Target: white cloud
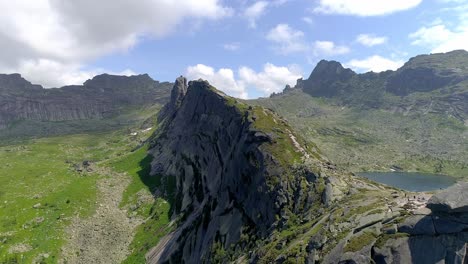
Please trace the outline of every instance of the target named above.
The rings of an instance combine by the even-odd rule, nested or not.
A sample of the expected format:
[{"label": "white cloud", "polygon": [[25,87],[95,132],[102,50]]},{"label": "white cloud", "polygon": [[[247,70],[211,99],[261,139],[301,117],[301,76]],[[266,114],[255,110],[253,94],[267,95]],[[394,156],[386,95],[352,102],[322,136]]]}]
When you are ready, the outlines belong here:
[{"label": "white cloud", "polygon": [[303,17],[302,20],[303,21],[308,24],[311,25],[315,24],[314,23],[314,20],[310,17]]},{"label": "white cloud", "polygon": [[248,20],[250,29],[251,28],[256,28],[257,22],[258,19],[265,14],[268,8],[273,6],[280,6],[288,2],[290,0],[278,0],[270,1],[272,0],[268,1],[257,1],[249,6],[244,10],[243,15]]},{"label": "white cloud", "polygon": [[261,92],[265,95],[269,95],[274,92],[281,92],[284,88],[286,84],[294,85],[298,79],[302,77],[302,74],[298,66],[294,66],[284,67],[276,66],[270,63],[264,65],[263,71],[258,73],[247,67],[241,67],[239,70],[239,75],[240,81],[244,87],[253,88]]},{"label": "white cloud", "polygon": [[276,66],[270,63],[264,65],[262,72],[257,72],[250,68],[244,66],[239,68],[237,78],[236,78],[232,69],[226,68],[222,68],[218,70],[206,65],[200,64],[188,67],[186,72],[187,78],[192,80],[201,78],[209,81],[214,86],[232,96],[243,98],[248,98],[248,91],[252,89],[256,90],[264,95],[268,95],[274,92],[280,92],[284,88],[286,84],[295,84],[296,80],[302,77],[301,71],[298,67],[293,65],[286,67]]},{"label": "white cloud", "polygon": [[266,36],[266,39],[274,43],[273,49],[279,53],[285,55],[298,52],[308,53],[316,57],[332,56],[337,55],[342,55],[350,52],[350,48],[344,45],[338,45],[331,41],[316,41],[312,43],[308,43],[306,42],[304,33],[291,27],[287,24],[279,24],[270,30]]},{"label": "white cloud", "polygon": [[135,75],[136,73],[128,69],[118,72],[101,69],[83,70],[81,65],[75,64],[65,64],[57,61],[45,59],[40,59],[36,60],[22,60],[15,69],[1,68],[1,72],[11,73],[20,72],[23,76],[27,76],[28,80],[34,83],[43,85],[47,88],[58,87],[65,85],[81,85],[85,80],[90,79],[96,75],[104,73],[122,75]]},{"label": "white cloud", "polygon": [[345,54],[350,52],[350,50],[347,46],[337,45],[333,42],[331,41],[315,41],[313,47],[313,53],[317,56],[327,56],[340,55]]},{"label": "white cloud", "polygon": [[301,31],[293,29],[289,25],[285,24],[279,24],[270,30],[266,37],[269,40],[279,45],[274,48],[281,54],[286,54],[305,51],[308,47],[304,40],[304,33]]},{"label": "white cloud", "polygon": [[404,64],[404,60],[393,60],[382,57],[378,55],[374,55],[364,59],[360,60],[354,59],[345,64],[345,66],[361,72],[362,71],[367,72],[369,71],[380,72],[388,70],[396,70]]},{"label": "white cloud", "polygon": [[347,0],[319,0],[319,4],[314,8],[314,12],[328,14],[340,14],[344,15],[367,16],[376,16],[385,15],[414,8],[420,4],[423,0],[392,0],[388,1],[366,0],[353,1]]},{"label": "white cloud", "polygon": [[240,85],[234,78],[234,72],[230,69],[226,68],[222,68],[217,71],[212,67],[201,64],[198,64],[194,66],[189,66],[186,71],[187,78],[191,80],[203,79],[209,81],[211,85],[215,86],[218,89],[230,95],[241,98],[247,98],[248,96],[247,91],[244,86]]},{"label": "white cloud", "polygon": [[[133,47],[143,36],[162,37],[172,32],[186,19],[217,19],[231,14],[232,10],[219,4],[219,0],[188,0],[184,1],[142,0],[136,4],[130,1],[120,0],[108,0],[98,1],[88,0],[72,1],[50,0],[19,0],[15,1],[0,1],[0,8],[3,14],[0,18],[0,47],[2,51],[0,55],[0,69],[10,69],[19,71],[27,65],[60,65],[72,71],[58,77],[53,75],[57,71],[43,72],[46,76],[40,81],[46,81],[45,86],[52,86],[51,80],[60,80],[67,83],[76,81],[80,76],[84,76],[80,66],[93,59],[115,52],[124,52]],[[25,77],[34,82],[38,82],[37,76],[24,73]]]},{"label": "white cloud", "polygon": [[223,47],[225,50],[232,51],[236,51],[240,49],[240,44],[236,42],[234,43],[228,43],[223,45]]},{"label": "white cloud", "polygon": [[461,25],[457,28],[452,30],[448,28],[442,24],[429,27],[422,27],[417,31],[409,35],[410,39],[413,39],[412,44],[421,46],[425,47],[430,48],[432,53],[446,52],[458,49],[463,49],[468,50],[468,25]]},{"label": "white cloud", "polygon": [[269,4],[267,1],[258,1],[253,4],[247,8],[244,12],[244,16],[248,19],[249,25],[249,27],[254,28],[256,27],[256,20],[265,13],[266,10]]},{"label": "white cloud", "polygon": [[361,34],[356,37],[356,41],[362,45],[370,47],[383,44],[387,42],[388,38],[386,37],[381,37],[370,34]]}]

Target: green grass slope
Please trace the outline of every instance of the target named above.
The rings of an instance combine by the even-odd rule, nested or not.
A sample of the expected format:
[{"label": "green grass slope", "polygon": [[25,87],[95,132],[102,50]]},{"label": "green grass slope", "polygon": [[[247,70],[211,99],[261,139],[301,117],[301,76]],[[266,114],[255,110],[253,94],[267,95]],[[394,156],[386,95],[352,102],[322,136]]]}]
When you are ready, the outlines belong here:
[{"label": "green grass slope", "polygon": [[366,109],[355,107],[344,106],[331,99],[313,97],[297,89],[279,96],[254,100],[250,103],[261,105],[272,109],[287,119],[289,123],[309,141],[316,143],[326,156],[341,166],[355,172],[366,171],[388,171],[394,166],[400,167],[406,171],[416,171],[445,174],[457,177],[468,177],[468,128],[458,119],[451,117],[444,117],[439,113],[409,113],[405,114],[383,109]]}]

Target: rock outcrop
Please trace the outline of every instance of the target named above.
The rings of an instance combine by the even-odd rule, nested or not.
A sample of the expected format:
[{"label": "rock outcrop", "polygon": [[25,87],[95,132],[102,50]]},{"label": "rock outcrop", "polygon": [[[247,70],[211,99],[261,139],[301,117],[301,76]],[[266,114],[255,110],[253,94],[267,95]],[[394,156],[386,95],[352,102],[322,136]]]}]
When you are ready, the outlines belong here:
[{"label": "rock outcrop", "polygon": [[468,182],[462,182],[464,183],[459,183],[445,190],[438,193],[432,197],[429,201],[427,206],[434,212],[451,213],[468,213]]},{"label": "rock outcrop", "polygon": [[388,236],[384,243],[373,247],[373,258],[376,263],[392,263],[396,262],[419,263],[456,263],[463,264],[468,262],[468,210],[466,193],[468,193],[468,183],[461,183],[440,192],[431,197],[426,206],[433,210],[428,214],[415,214],[410,216],[398,226],[398,235]]}]

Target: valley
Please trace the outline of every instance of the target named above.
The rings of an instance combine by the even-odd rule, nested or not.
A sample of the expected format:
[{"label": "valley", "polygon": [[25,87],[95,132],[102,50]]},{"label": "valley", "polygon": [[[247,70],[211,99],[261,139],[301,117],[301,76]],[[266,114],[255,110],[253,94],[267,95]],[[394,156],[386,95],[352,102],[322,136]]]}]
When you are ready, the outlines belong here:
[{"label": "valley", "polygon": [[[381,89],[380,105],[368,105],[376,98],[360,101],[352,98],[362,97],[355,82],[364,77],[343,69],[338,62],[321,62],[313,72],[333,69],[329,75],[321,74],[321,79],[330,81],[319,95],[312,95],[305,85],[316,80],[299,80],[294,89],[288,86],[283,93],[253,100],[240,100],[227,95],[206,81],[189,81],[181,76],[173,83],[148,87],[146,91],[154,97],[147,102],[116,104],[111,115],[74,117],[66,114],[59,120],[42,108],[17,109],[16,119],[0,129],[0,263],[199,263],[348,263],[382,263],[395,259],[410,259],[430,263],[443,260],[447,263],[463,263],[466,258],[467,203],[466,192],[468,150],[465,101],[458,101],[447,107],[444,89],[455,89],[459,98],[467,92],[462,79],[451,86],[399,95]],[[444,191],[411,192],[378,183],[356,175],[366,171],[395,171],[442,174],[451,176],[458,182]],[[128,87],[113,88],[108,81],[98,82],[109,93],[127,92]],[[333,88],[347,86],[351,96],[335,95]],[[436,249],[428,255],[419,249],[433,245]],[[372,78],[389,78],[398,72],[387,72]],[[121,79],[104,75],[92,80],[107,79]],[[82,111],[58,104],[65,111]],[[124,93],[127,101],[132,102],[132,93]],[[139,75],[148,84],[159,84]],[[350,77],[349,87],[343,83]],[[371,88],[380,91],[382,85]]]}]

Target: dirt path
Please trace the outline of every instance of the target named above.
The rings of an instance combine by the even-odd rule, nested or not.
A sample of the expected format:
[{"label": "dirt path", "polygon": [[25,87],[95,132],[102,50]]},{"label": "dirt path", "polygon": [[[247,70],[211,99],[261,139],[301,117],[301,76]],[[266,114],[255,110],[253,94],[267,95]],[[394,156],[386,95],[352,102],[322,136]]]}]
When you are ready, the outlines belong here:
[{"label": "dirt path", "polygon": [[133,238],[135,228],[142,223],[141,219],[127,217],[127,211],[119,208],[119,204],[122,198],[122,194],[130,181],[129,177],[124,174],[114,173],[108,170],[100,169],[99,174],[105,176],[97,182],[98,189],[96,211],[91,217],[84,218],[75,217],[70,225],[67,229],[67,243],[62,249],[63,258],[59,263],[84,263],[88,264],[95,263],[121,263],[130,253],[128,248]]}]

